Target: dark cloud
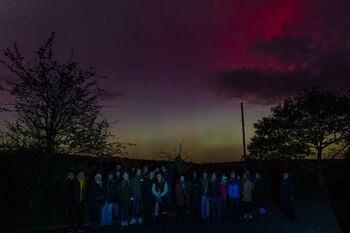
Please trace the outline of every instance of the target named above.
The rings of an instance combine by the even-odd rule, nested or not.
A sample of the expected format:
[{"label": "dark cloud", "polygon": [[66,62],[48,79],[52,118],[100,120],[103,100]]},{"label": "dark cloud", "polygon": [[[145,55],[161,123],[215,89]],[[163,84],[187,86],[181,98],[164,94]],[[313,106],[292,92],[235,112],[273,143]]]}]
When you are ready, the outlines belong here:
[{"label": "dark cloud", "polygon": [[[350,4],[343,1],[335,1],[335,5],[331,5],[331,9],[326,11],[325,1],[320,1],[320,4],[312,9],[307,8],[309,14],[304,17],[302,22],[297,22],[293,25],[289,25],[288,30],[282,34],[273,36],[269,39],[264,41],[258,42],[250,46],[247,51],[257,62],[253,66],[237,68],[221,72],[212,79],[212,86],[217,93],[226,98],[233,99],[243,99],[249,102],[257,104],[273,104],[287,96],[295,94],[306,88],[317,87],[322,87],[334,90],[348,89],[350,85],[350,21],[343,16],[347,11],[350,16]],[[344,7],[340,8],[343,2]],[[339,9],[339,11],[334,10],[334,8]],[[311,28],[314,24],[314,30]]]},{"label": "dark cloud", "polygon": [[111,101],[117,98],[119,98],[125,96],[124,92],[116,90],[104,89],[99,88],[97,91],[98,95],[102,101]]}]

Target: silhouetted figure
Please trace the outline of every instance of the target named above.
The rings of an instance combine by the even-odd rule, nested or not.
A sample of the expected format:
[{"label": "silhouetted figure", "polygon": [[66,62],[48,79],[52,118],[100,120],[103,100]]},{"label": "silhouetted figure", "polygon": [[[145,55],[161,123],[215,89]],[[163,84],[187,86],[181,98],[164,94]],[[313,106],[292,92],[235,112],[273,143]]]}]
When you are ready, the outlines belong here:
[{"label": "silhouetted figure", "polygon": [[246,219],[251,219],[253,218],[252,213],[252,193],[254,189],[254,184],[246,173],[244,173],[242,177],[242,200],[243,218]]},{"label": "silhouetted figure", "polygon": [[126,226],[128,225],[128,221],[131,201],[133,201],[133,198],[132,191],[129,179],[129,176],[127,172],[124,172],[123,176],[123,180],[119,183],[118,188],[119,200],[119,207],[121,219],[121,226]]},{"label": "silhouetted figure", "polygon": [[280,189],[280,195],[282,211],[283,216],[283,220],[294,220],[296,219],[294,205],[294,185],[292,180],[288,172],[284,172],[283,175],[281,184]]},{"label": "silhouetted figure", "polygon": [[[115,173],[115,177],[114,178],[117,186],[117,190],[118,188],[119,183],[122,181],[121,166],[122,165],[117,165],[117,168]],[[114,216],[117,217],[119,216],[119,194],[118,194],[116,202],[113,207],[114,211],[112,212],[114,212]]]},{"label": "silhouetted figure", "polygon": [[108,225],[108,226],[112,224],[113,216],[113,207],[117,202],[118,195],[117,190],[117,184],[114,178],[113,172],[109,172],[109,173],[106,180],[104,184],[105,194],[105,201],[104,205],[102,209],[102,215],[101,226]]},{"label": "silhouetted figure", "polygon": [[74,186],[75,182],[75,176],[72,170],[70,170],[67,175],[64,181],[62,189],[62,207],[64,211],[68,216],[68,218],[69,232],[73,232],[74,228],[74,221],[72,209],[73,195]]},{"label": "silhouetted figure", "polygon": [[210,204],[208,194],[208,187],[209,183],[208,174],[207,172],[203,172],[201,182],[201,196],[202,194],[201,201],[201,213],[202,221],[208,220],[210,217]]},{"label": "silhouetted figure", "polygon": [[141,169],[137,169],[136,172],[135,176],[132,178],[130,182],[134,200],[133,198],[132,216],[133,214],[130,224],[141,223],[143,223],[142,217],[143,215],[143,205],[141,189],[141,185],[143,181],[143,178]]},{"label": "silhouetted figure", "polygon": [[148,172],[148,174],[143,182],[142,181],[141,187],[142,197],[144,209],[144,218],[146,223],[151,223],[152,221],[152,215],[155,204],[155,198],[152,192],[152,188],[154,181],[154,173],[152,172]]},{"label": "silhouetted figure", "polygon": [[236,175],[234,170],[230,173],[230,177],[228,183],[228,193],[229,207],[231,216],[231,220],[240,218],[240,199],[242,190],[242,186],[240,181]]},{"label": "silhouetted figure", "polygon": [[221,219],[223,220],[227,220],[228,216],[227,203],[228,196],[227,198],[227,178],[224,174],[221,179],[220,186],[220,201],[221,215]]},{"label": "silhouetted figure", "polygon": [[152,192],[156,200],[155,204],[154,213],[156,224],[165,225],[167,225],[168,205],[168,185],[165,179],[164,178],[162,173],[158,173],[156,177],[155,183],[153,184],[152,188]]},{"label": "silhouetted figure", "polygon": [[260,174],[258,173],[255,174],[254,185],[254,193],[253,197],[254,199],[254,203],[257,209],[259,214],[265,214],[266,212],[266,210],[264,206],[265,187],[263,180]]},{"label": "silhouetted figure", "polygon": [[210,204],[211,217],[212,221],[220,221],[221,219],[220,197],[220,184],[218,180],[217,181],[216,173],[213,173],[211,176],[208,186],[208,196]]},{"label": "silhouetted figure", "polygon": [[91,225],[92,229],[96,229],[101,227],[101,219],[102,207],[104,203],[105,197],[105,193],[104,186],[102,182],[102,175],[99,173],[97,173],[94,178],[94,180],[91,185],[89,195],[90,212],[91,216]]},{"label": "silhouetted figure", "polygon": [[175,195],[177,210],[177,219],[179,222],[183,221],[186,217],[186,212],[189,206],[190,195],[190,191],[188,182],[185,179],[184,175],[181,175],[178,181],[176,182],[174,191]]},{"label": "silhouetted figure", "polygon": [[191,220],[193,223],[201,220],[201,205],[202,191],[201,180],[200,180],[196,171],[195,170],[192,174],[192,178],[190,182],[190,210]]},{"label": "silhouetted figure", "polygon": [[73,187],[72,192],[71,218],[71,222],[73,226],[73,231],[78,232],[83,232],[82,228],[81,230],[82,224],[83,210],[85,199],[86,201],[86,188],[85,173],[82,171],[78,171],[76,178],[75,178]]}]

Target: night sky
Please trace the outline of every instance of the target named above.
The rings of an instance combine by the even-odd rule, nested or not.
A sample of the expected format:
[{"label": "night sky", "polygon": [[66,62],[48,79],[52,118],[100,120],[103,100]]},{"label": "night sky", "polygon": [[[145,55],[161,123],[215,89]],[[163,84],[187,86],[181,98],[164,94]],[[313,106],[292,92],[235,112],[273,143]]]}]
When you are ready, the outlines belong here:
[{"label": "night sky", "polygon": [[[211,161],[230,161],[239,159],[242,154],[241,124],[239,102],[244,101],[246,114],[247,140],[253,135],[253,123],[269,113],[269,108],[288,96],[295,94],[308,87],[319,86],[336,90],[350,86],[350,1],[342,0],[155,0],[28,0],[11,1],[2,0],[0,4],[0,49],[4,49],[16,41],[28,60],[33,59],[33,53],[49,36],[53,30],[57,34],[55,46],[57,56],[63,59],[68,58],[71,48],[75,50],[76,59],[84,66],[93,65],[99,74],[109,76],[101,84],[104,91],[101,101],[104,107],[103,112],[113,126],[112,130],[122,141],[136,143],[136,147],[129,149],[130,156],[141,158],[159,158],[159,151],[173,149],[179,141],[184,140],[184,149],[196,162]],[[0,67],[0,74],[6,77],[5,67]],[[1,94],[4,102],[6,96]]]}]

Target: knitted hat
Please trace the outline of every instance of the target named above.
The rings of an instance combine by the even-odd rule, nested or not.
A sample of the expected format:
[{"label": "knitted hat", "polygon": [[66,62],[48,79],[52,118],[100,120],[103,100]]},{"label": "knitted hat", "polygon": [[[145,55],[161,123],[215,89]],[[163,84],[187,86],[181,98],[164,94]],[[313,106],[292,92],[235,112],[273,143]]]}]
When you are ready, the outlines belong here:
[{"label": "knitted hat", "polygon": [[126,172],[124,172],[123,177],[126,177],[124,178],[129,177],[128,173]]},{"label": "knitted hat", "polygon": [[226,180],[227,182],[227,178],[224,174],[222,177],[222,181]]}]

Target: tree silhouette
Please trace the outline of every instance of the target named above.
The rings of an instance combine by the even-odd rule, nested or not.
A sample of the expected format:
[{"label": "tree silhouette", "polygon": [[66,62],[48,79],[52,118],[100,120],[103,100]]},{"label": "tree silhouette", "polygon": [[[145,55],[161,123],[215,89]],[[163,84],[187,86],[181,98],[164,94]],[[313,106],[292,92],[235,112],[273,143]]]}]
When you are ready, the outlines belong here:
[{"label": "tree silhouette", "polygon": [[312,88],[294,97],[285,99],[283,103],[271,109],[273,114],[268,117],[264,118],[254,125],[255,129],[255,133],[248,147],[251,158],[267,159],[276,158],[292,158],[296,159],[314,155],[316,159],[315,172],[318,176],[319,182],[321,187],[325,187],[325,184],[323,172],[326,165],[325,159],[334,159],[342,156],[349,146],[350,114],[350,96],[347,94],[341,94],[322,89]]},{"label": "tree silhouette", "polygon": [[47,188],[49,184],[44,184],[41,178],[48,174],[49,166],[57,160],[57,155],[68,154],[93,155],[114,155],[124,149],[124,145],[113,140],[113,136],[110,132],[108,121],[102,118],[101,107],[98,102],[99,90],[98,81],[103,77],[96,74],[93,68],[81,69],[78,62],[73,61],[73,53],[66,61],[61,62],[54,57],[53,44],[56,33],[52,33],[48,40],[37,51],[33,62],[25,62],[16,42],[12,48],[7,48],[4,53],[6,59],[1,61],[15,76],[6,79],[6,88],[2,87],[2,90],[6,90],[14,97],[15,102],[0,109],[8,111],[14,115],[14,120],[6,122],[7,129],[0,134],[1,149],[6,150],[27,150],[34,151],[43,158],[32,186],[32,193],[28,204],[31,209],[39,193]]},{"label": "tree silhouette", "polygon": [[172,152],[169,152],[161,151],[161,158],[164,158],[168,160],[176,171],[177,171],[178,174],[184,174],[191,169],[192,165],[189,161],[190,157],[189,155],[183,152],[183,146],[184,140],[182,140],[182,141],[178,143],[178,148],[174,148]]},{"label": "tree silhouette", "polygon": [[56,33],[52,33],[47,42],[40,47],[36,54],[34,63],[25,63],[24,59],[19,50],[18,46],[15,43],[12,49],[6,48],[5,53],[6,61],[1,61],[16,76],[7,79],[7,88],[9,92],[16,100],[11,110],[15,115],[15,121],[7,122],[7,129],[6,136],[11,143],[11,146],[22,148],[32,148],[49,154],[60,153],[75,153],[92,154],[101,153],[107,144],[107,138],[111,136],[108,130],[109,125],[105,119],[101,119],[101,115],[100,111],[101,107],[98,103],[98,79],[102,77],[97,75],[92,67],[85,70],[78,67],[78,63],[73,60],[72,54],[66,62],[60,62],[55,59],[52,48]]}]

